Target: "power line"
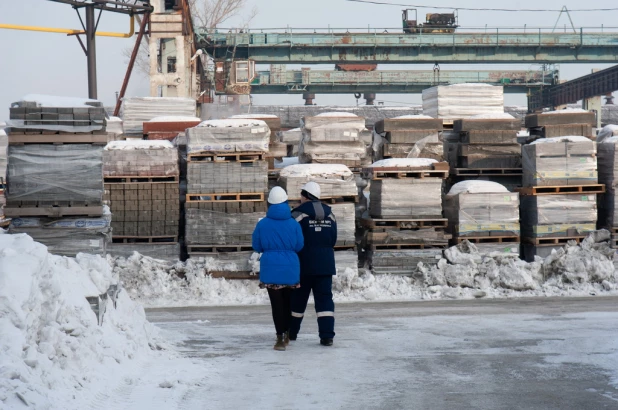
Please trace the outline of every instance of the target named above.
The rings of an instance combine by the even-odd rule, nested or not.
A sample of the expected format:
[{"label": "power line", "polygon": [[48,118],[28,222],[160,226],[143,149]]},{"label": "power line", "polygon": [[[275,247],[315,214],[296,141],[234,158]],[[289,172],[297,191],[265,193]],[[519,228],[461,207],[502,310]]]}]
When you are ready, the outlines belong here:
[{"label": "power line", "polygon": [[[389,3],[375,0],[345,0],[343,1],[362,3],[388,6],[409,7],[423,8],[444,9],[453,9],[469,11],[487,11],[510,12],[557,12],[564,11],[564,9],[516,9],[494,8],[471,8],[455,6],[418,5],[412,4]],[[597,8],[595,9],[568,9],[569,12],[588,12],[611,11],[616,11],[618,8]]]}]

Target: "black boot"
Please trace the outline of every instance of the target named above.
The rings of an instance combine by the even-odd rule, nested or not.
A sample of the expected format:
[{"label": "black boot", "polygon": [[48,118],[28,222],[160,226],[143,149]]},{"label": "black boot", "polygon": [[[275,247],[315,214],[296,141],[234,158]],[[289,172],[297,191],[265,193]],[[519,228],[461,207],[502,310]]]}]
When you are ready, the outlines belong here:
[{"label": "black boot", "polygon": [[286,345],[284,342],[284,335],[282,334],[277,334],[277,340],[275,346],[274,344],[274,349],[280,351],[285,351],[286,349]]},{"label": "black boot", "polygon": [[320,344],[324,346],[332,346],[333,344],[333,338],[321,338],[320,340]]},{"label": "black boot", "polygon": [[283,339],[285,346],[288,346],[290,341],[289,332],[290,331],[285,331]]}]

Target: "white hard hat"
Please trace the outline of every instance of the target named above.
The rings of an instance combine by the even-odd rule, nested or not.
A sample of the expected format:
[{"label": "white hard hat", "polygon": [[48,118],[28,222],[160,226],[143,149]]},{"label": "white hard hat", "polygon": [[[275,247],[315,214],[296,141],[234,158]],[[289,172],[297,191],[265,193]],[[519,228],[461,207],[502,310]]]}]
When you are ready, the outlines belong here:
[{"label": "white hard hat", "polygon": [[288,196],[284,189],[278,186],[274,186],[271,190],[268,197],[268,203],[273,204],[279,204],[284,202],[288,200]]},{"label": "white hard hat", "polygon": [[305,191],[313,196],[318,199],[320,199],[321,193],[321,189],[318,183],[317,183],[313,181],[309,181],[300,189]]}]

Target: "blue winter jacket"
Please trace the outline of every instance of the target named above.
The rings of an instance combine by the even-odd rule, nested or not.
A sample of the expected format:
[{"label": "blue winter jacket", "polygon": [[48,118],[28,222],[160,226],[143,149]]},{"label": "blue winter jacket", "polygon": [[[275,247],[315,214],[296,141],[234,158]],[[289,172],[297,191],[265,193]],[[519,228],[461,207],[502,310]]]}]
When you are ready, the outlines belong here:
[{"label": "blue winter jacket", "polygon": [[260,281],[266,284],[294,285],[300,282],[300,266],[297,254],[303,247],[304,241],[300,225],[291,217],[291,212],[288,203],[283,203],[269,206],[266,217],[258,222],[252,236],[252,246],[256,252],[262,253],[260,261]]},{"label": "blue winter jacket", "polygon": [[299,258],[301,265],[301,275],[336,275],[334,251],[334,247],[337,241],[337,223],[330,207],[318,201],[310,201],[302,204],[292,211],[292,215],[301,226],[304,238],[304,247],[299,253]]}]

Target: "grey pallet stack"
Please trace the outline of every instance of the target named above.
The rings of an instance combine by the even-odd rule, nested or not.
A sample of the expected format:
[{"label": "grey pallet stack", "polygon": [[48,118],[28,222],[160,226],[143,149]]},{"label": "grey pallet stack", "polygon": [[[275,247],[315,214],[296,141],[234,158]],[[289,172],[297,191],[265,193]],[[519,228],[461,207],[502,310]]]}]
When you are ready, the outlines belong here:
[{"label": "grey pallet stack", "polygon": [[270,130],[269,145],[268,153],[266,159],[268,163],[268,167],[270,170],[274,169],[274,162],[275,158],[281,158],[287,156],[287,145],[279,140],[279,134],[281,130],[281,122],[280,118],[274,115],[256,114],[241,114],[239,115],[235,115],[229,118],[236,119],[251,119],[264,121]]},{"label": "grey pallet stack", "polygon": [[469,180],[486,180],[495,182],[505,186],[511,191],[518,187],[522,186],[521,175],[521,146],[517,141],[517,133],[520,129],[522,122],[513,118],[472,118],[455,120],[453,131],[457,135],[444,142],[448,149],[447,157],[451,166],[453,183]]},{"label": "grey pallet stack", "polygon": [[525,117],[525,125],[533,138],[548,138],[564,136],[583,136],[588,138],[592,138],[594,134],[594,127],[596,123],[595,113],[591,112],[584,112],[580,110],[562,110],[536,114],[530,114]]},{"label": "grey pallet stack", "polygon": [[298,150],[300,143],[302,139],[302,132],[301,128],[295,128],[285,131],[281,131],[279,134],[279,140],[281,143],[286,145],[286,157],[294,157],[298,156]]},{"label": "grey pallet stack", "polygon": [[596,195],[604,192],[604,185],[598,184],[596,144],[586,138],[581,137],[557,137],[541,139],[524,146],[522,150],[523,161],[524,187],[519,190],[521,195],[522,238],[525,260],[533,260],[535,256],[546,255],[550,250],[559,248],[571,240],[580,241],[590,232],[596,229],[598,215]]},{"label": "grey pallet stack", "polygon": [[437,263],[448,244],[450,237],[445,231],[447,222],[442,213],[442,196],[444,179],[448,176],[448,165],[444,163],[436,163],[424,166],[396,167],[383,167],[378,165],[363,169],[363,176],[370,181],[370,190],[369,217],[361,219],[360,223],[364,229],[363,242],[369,265],[375,273],[413,274],[416,270],[419,261],[430,265]]},{"label": "grey pallet stack", "polygon": [[[432,136],[437,136],[443,129],[443,123],[441,119],[425,118],[420,117],[412,118],[408,117],[400,118],[394,118],[377,121],[374,126],[374,131],[385,139],[385,143],[381,146],[381,152],[374,152],[374,160],[386,158],[407,158],[415,145],[417,143]],[[442,142],[431,142],[423,145],[426,152],[420,157],[427,158],[432,158],[439,161],[443,159]],[[432,153],[435,151],[435,155],[426,155],[428,151]]]},{"label": "grey pallet stack", "polygon": [[169,97],[131,97],[123,99],[120,116],[123,120],[123,125],[125,134],[137,136],[141,138],[143,134],[143,123],[151,120],[156,117],[169,116],[196,117],[196,100],[191,98]]},{"label": "grey pallet stack", "polygon": [[618,197],[618,151],[613,138],[605,140],[597,145],[598,155],[598,171],[599,183],[605,184],[605,193],[599,195],[598,200],[598,229],[608,229],[612,234],[612,246],[618,250],[618,210],[616,206]]},{"label": "grey pallet stack", "polygon": [[481,253],[490,253],[496,251],[519,254],[520,236],[519,194],[508,192],[506,188],[496,183],[485,181],[464,181],[454,185],[449,193],[444,198],[444,209],[445,215],[448,219],[448,232],[453,235],[451,245],[456,245],[466,240],[475,244]]},{"label": "grey pallet stack", "polygon": [[185,243],[190,257],[211,257],[220,258],[223,254],[234,253],[227,257],[244,259],[246,252],[251,251],[251,235],[258,220],[263,217],[267,209],[266,198],[268,187],[268,164],[266,160],[271,132],[265,121],[243,118],[208,121],[197,127],[187,130],[187,192],[185,202]]}]

